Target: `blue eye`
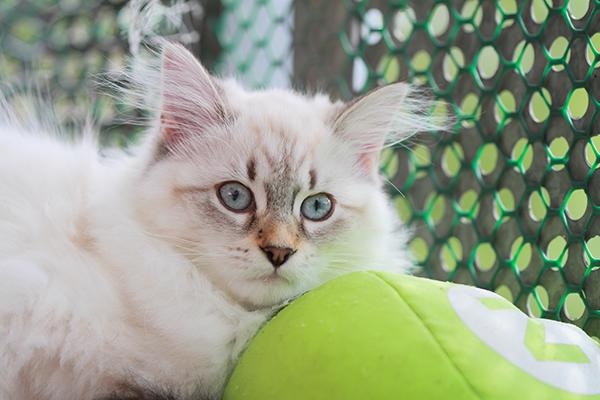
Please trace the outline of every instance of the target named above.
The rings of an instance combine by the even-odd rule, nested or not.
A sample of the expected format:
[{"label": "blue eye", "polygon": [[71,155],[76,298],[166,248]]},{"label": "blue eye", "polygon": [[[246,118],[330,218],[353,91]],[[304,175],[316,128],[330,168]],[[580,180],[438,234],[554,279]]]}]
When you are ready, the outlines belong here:
[{"label": "blue eye", "polygon": [[225,182],[218,186],[217,191],[219,199],[224,206],[231,211],[236,212],[247,212],[251,210],[254,203],[253,195],[251,191],[241,183],[233,181]]},{"label": "blue eye", "polygon": [[332,215],[334,207],[334,201],[331,195],[324,193],[320,193],[308,197],[304,200],[301,206],[301,213],[306,218],[313,221],[324,221]]}]

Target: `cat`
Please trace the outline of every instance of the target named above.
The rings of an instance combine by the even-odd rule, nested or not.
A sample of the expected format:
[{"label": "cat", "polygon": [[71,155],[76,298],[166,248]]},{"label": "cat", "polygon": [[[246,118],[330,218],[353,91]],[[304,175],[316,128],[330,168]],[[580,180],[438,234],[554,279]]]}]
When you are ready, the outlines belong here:
[{"label": "cat", "polygon": [[308,96],[282,89],[247,91],[234,81],[213,77],[183,46],[164,42],[158,58],[158,68],[132,76],[156,107],[143,141],[135,150],[101,157],[93,140],[66,141],[39,125],[23,123],[4,103],[0,125],[0,396],[1,400],[219,399],[232,366],[250,338],[283,303],[335,277],[355,270],[376,269],[402,272],[413,266],[406,247],[407,231],[399,222],[378,171],[380,153],[386,143],[402,141],[418,131],[439,128],[426,111],[430,103],[410,86],[399,82],[374,90],[349,103],[333,102],[323,95]]}]

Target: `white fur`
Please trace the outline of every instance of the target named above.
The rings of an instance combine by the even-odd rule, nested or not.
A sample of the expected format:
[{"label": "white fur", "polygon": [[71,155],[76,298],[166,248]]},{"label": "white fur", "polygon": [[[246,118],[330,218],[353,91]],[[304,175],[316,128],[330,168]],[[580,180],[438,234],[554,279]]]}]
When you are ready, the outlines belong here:
[{"label": "white fur", "polygon": [[[172,157],[154,159],[157,143],[162,140],[158,114],[146,140],[135,153],[102,160],[92,142],[65,143],[38,126],[34,130],[15,121],[5,104],[0,130],[0,400],[85,400],[108,394],[124,382],[170,387],[185,399],[196,393],[217,397],[240,350],[277,305],[342,273],[367,268],[401,271],[412,264],[404,247],[405,237],[378,179],[366,179],[357,165],[357,148],[344,136],[358,126],[383,144],[380,118],[400,124],[404,137],[423,127],[423,119],[395,121],[396,109],[388,106],[380,115],[375,108],[405,98],[407,88],[397,85],[401,97],[387,89],[381,102],[366,97],[367,108],[361,109],[360,101],[342,116],[343,132],[335,132],[335,121],[341,107],[322,97],[308,98],[286,91],[247,92],[232,82],[215,81],[224,98],[220,99],[236,119],[178,143]],[[270,223],[276,220],[266,205],[266,194],[260,184],[249,182],[245,174],[247,157],[256,156],[257,182],[274,174],[263,157],[280,157],[294,141],[296,146],[288,158],[299,164],[293,176],[300,187],[286,221],[297,221],[302,198],[322,190],[335,195],[338,205],[331,219],[322,223],[306,222],[306,229],[313,240],[302,241],[296,254],[273,275],[273,269],[253,242],[254,236],[233,233],[246,217],[220,210],[230,223],[231,232],[206,217],[198,206],[220,207],[214,191],[190,192],[178,197],[175,189],[214,184],[227,180],[240,180],[254,191],[259,217]],[[172,81],[163,73],[163,94],[175,88],[192,103],[178,104],[189,112],[194,102],[207,105],[206,93],[185,93],[187,87]],[[319,176],[317,187],[309,191],[307,181],[309,168],[314,168]],[[190,57],[175,46],[167,48],[187,63]],[[231,245],[247,248],[249,252],[233,257]],[[283,221],[278,227],[283,238],[289,228]],[[209,77],[202,77],[197,88],[206,88]],[[336,233],[323,236],[318,232],[329,229]],[[205,124],[207,115],[197,117]]]}]

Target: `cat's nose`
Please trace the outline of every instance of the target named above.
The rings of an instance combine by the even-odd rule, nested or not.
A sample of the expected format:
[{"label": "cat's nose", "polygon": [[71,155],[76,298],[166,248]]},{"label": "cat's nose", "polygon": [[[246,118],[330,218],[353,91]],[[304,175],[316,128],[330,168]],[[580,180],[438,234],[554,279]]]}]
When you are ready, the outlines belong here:
[{"label": "cat's nose", "polygon": [[261,247],[261,249],[265,254],[268,259],[275,268],[277,268],[286,262],[295,252],[295,250],[291,248],[285,247],[265,246],[267,247]]}]

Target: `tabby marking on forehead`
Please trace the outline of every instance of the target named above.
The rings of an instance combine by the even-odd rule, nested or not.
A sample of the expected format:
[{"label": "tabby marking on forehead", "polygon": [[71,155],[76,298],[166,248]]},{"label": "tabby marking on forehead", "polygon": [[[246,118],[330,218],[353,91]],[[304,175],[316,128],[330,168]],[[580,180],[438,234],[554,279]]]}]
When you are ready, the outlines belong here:
[{"label": "tabby marking on forehead", "polygon": [[250,159],[247,165],[247,174],[250,181],[254,181],[256,177],[256,164],[254,159]]},{"label": "tabby marking on forehead", "polygon": [[312,168],[309,172],[310,180],[309,186],[310,190],[313,190],[316,185],[317,179],[316,171],[313,169]]},{"label": "tabby marking on forehead", "polygon": [[284,160],[281,160],[273,170],[270,178],[264,185],[267,198],[267,207],[269,211],[275,214],[286,214],[291,204],[293,203],[296,192],[297,194],[296,182],[294,178],[294,174],[288,163]]}]

